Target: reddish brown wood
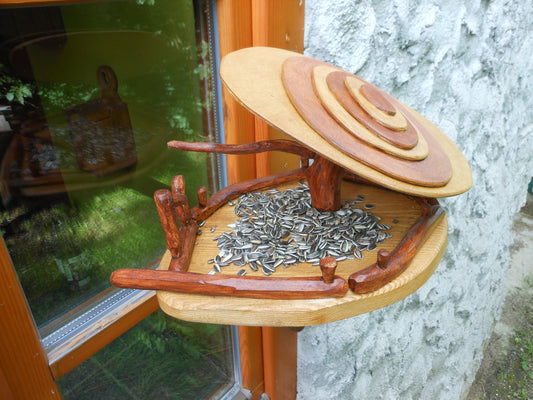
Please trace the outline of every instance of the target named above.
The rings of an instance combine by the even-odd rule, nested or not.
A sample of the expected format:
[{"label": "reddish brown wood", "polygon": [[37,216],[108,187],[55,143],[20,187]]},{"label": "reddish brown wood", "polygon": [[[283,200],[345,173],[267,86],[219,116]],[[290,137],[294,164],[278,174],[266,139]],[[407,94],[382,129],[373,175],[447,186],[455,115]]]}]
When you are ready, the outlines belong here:
[{"label": "reddish brown wood", "polygon": [[205,208],[207,205],[207,192],[206,187],[202,186],[197,189],[198,205],[201,208]]},{"label": "reddish brown wood", "polygon": [[361,86],[359,91],[364,97],[380,110],[389,115],[392,116],[396,115],[396,111],[394,107],[386,98],[383,94],[381,90],[378,89],[373,85],[366,83]]},{"label": "reddish brown wood", "polygon": [[277,400],[295,400],[297,396],[297,356],[298,342],[297,337],[298,333],[294,329],[287,327],[262,327],[263,343],[263,355],[265,363],[264,373],[265,385],[265,393],[267,396],[260,397],[254,400],[264,399]]},{"label": "reddish brown wood", "polygon": [[285,172],[270,176],[254,179],[233,184],[216,193],[207,200],[207,206],[203,208],[196,207],[192,209],[193,219],[200,221],[207,218],[229,200],[234,199],[245,193],[257,190],[267,189],[281,184],[305,178],[305,171],[301,169]]},{"label": "reddish brown wood", "polygon": [[188,200],[185,194],[185,183],[183,175],[178,175],[173,178],[172,183],[172,198],[176,209],[176,213],[182,225],[190,224],[192,216],[188,203]]},{"label": "reddish brown wood", "polygon": [[170,263],[169,270],[174,271],[187,271],[189,267],[193,249],[195,243],[198,230],[198,226],[195,220],[191,220],[188,224],[182,226],[180,232],[180,238],[179,257],[172,257]]},{"label": "reddish brown wood", "polygon": [[171,148],[188,151],[218,153],[233,154],[253,154],[271,151],[280,151],[299,155],[305,158],[313,158],[315,153],[300,145],[290,140],[279,139],[277,140],[268,140],[251,143],[241,144],[225,144],[194,142],[171,141],[167,144],[169,148]]},{"label": "reddish brown wood", "polygon": [[320,267],[322,274],[322,280],[326,283],[331,284],[329,283],[333,283],[335,271],[337,267],[337,263],[335,258],[333,257],[325,257],[320,260]]},{"label": "reddish brown wood", "polygon": [[178,175],[173,178],[173,186],[175,189],[173,190],[177,193],[180,193],[185,194],[186,192],[186,188],[185,179],[183,175]]},{"label": "reddish brown wood", "polygon": [[185,194],[176,193],[172,196],[177,215],[180,221],[183,225],[190,223],[192,215],[191,216],[191,211],[188,205],[188,200]]},{"label": "reddish brown wood", "polygon": [[201,294],[269,299],[304,299],[338,297],[344,296],[348,289],[348,283],[340,277],[334,276],[332,283],[325,283],[321,277],[292,278],[250,277],[244,277],[224,275],[209,275],[160,270],[134,269],[121,269],[113,272],[111,279],[114,286],[150,290],[165,290]]},{"label": "reddish brown wood", "polygon": [[287,59],[283,65],[282,74],[282,79],[290,99],[300,114],[315,131],[331,144],[351,157],[393,178],[416,185],[428,187],[440,187],[446,184],[451,178],[451,165],[448,158],[432,135],[426,132],[424,127],[398,102],[397,107],[407,119],[414,123],[426,140],[430,150],[428,157],[419,161],[410,161],[397,158],[364,143],[343,129],[327,112],[316,95],[312,83],[312,73],[315,66],[328,64],[302,56],[295,56]]},{"label": "reddish brown wood", "polygon": [[156,191],[154,194],[154,198],[164,232],[168,250],[169,250],[173,258],[179,257],[180,241],[179,226],[172,199],[172,193],[168,190],[162,189]]},{"label": "reddish brown wood", "polygon": [[[212,152],[232,154],[249,154],[267,151],[282,151],[301,155],[303,160],[302,164],[306,166],[306,176],[309,182],[313,206],[318,209],[324,211],[334,211],[340,209],[340,185],[344,172],[343,168],[289,140],[268,140],[259,142],[239,145],[227,145],[211,143],[172,141],[168,143],[168,147],[182,150],[204,152]],[[247,181],[250,182],[243,186],[243,190],[239,190],[239,194],[255,190],[247,186],[253,181]],[[279,183],[271,177],[266,177],[267,180],[272,180],[272,186]],[[315,158],[313,163],[309,168],[308,158]]]},{"label": "reddish brown wood", "polygon": [[252,399],[257,400],[264,392],[264,380],[262,328],[257,326],[248,326],[238,325],[239,350],[242,380],[242,387],[248,389],[252,394]]},{"label": "reddish brown wood", "polygon": [[[177,221],[172,219],[172,205],[169,200],[169,192],[162,190],[155,193],[156,200],[162,219],[166,237],[172,255],[169,270],[180,274],[173,276],[164,271],[142,270],[122,270],[113,274],[112,282],[115,286],[148,289],[170,290],[205,294],[276,299],[338,297],[342,296],[342,279],[333,275],[337,264],[334,258],[328,257],[322,259],[320,263],[322,277],[304,278],[282,278],[214,276],[188,273],[184,274],[189,266],[198,228],[196,221],[205,219],[229,199],[234,198],[243,193],[274,186],[303,177],[304,169],[289,172],[232,185],[207,200],[205,207],[196,207],[192,210],[190,219],[185,219],[177,235]],[[351,275],[348,283],[344,282],[356,293],[366,293],[376,290],[397,277],[406,269],[427,235],[444,214],[442,210],[435,199],[416,198],[421,206],[421,215],[396,248],[390,253],[383,248],[378,251],[377,262],[371,266]],[[173,204],[183,205],[185,195],[180,192],[184,187],[183,179],[176,176],[173,182]],[[329,198],[318,191],[318,199]],[[326,169],[333,164],[324,159]],[[358,179],[352,174],[348,174],[351,179]],[[314,162],[320,166],[320,158]],[[324,173],[325,178],[332,173]],[[329,289],[323,285],[333,285]],[[314,175],[320,175],[320,169]],[[341,169],[341,177],[345,173]],[[322,285],[316,282],[321,281]]]},{"label": "reddish brown wood", "polygon": [[390,258],[390,254],[388,250],[384,249],[380,249],[377,254],[377,266],[382,269],[387,269]]},{"label": "reddish brown wood", "polygon": [[341,204],[341,183],[345,170],[341,167],[320,156],[316,156],[312,165],[306,169],[306,175],[309,185],[312,202],[313,207],[323,211],[335,211],[339,209]]},{"label": "reddish brown wood", "polygon": [[346,171],[342,179],[352,182],[364,184],[372,186],[381,187],[381,186],[376,183],[371,181],[356,174],[349,172]]},{"label": "reddish brown wood", "polygon": [[46,352],[43,348],[40,337],[25,296],[3,240],[0,243],[0,385],[0,399],[6,399],[1,395],[11,392],[12,398],[18,400],[31,400],[35,399],[44,400],[60,400],[61,396],[53,376],[50,370]]},{"label": "reddish brown wood", "polygon": [[[326,79],[330,89],[340,103],[350,114],[353,117],[366,127],[370,131],[382,139],[402,149],[411,149],[418,143],[418,135],[411,122],[407,119],[407,129],[400,131],[391,129],[383,125],[370,116],[353,97],[347,88],[345,82],[346,77],[351,75],[342,71],[330,73]],[[376,87],[367,82],[363,87]],[[386,97],[385,93],[382,97]]]},{"label": "reddish brown wood", "polygon": [[351,275],[348,282],[351,290],[355,293],[360,294],[371,292],[378,289],[391,281],[397,277],[406,269],[427,236],[439,220],[444,216],[444,212],[442,208],[432,200],[422,205],[422,214],[408,231],[398,245],[390,254],[385,254],[381,249],[378,253],[378,262],[366,268]]}]

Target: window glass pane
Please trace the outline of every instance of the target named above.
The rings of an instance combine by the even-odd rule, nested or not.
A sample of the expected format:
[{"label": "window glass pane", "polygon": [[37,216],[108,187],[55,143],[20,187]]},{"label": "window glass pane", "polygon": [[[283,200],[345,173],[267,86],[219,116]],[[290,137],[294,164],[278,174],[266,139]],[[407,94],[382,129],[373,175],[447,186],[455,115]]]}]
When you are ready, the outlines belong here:
[{"label": "window glass pane", "polygon": [[[72,337],[72,326],[95,325],[90,318],[120,303],[130,290],[117,291],[109,286],[110,272],[119,268],[148,268],[157,266],[166,244],[153,198],[153,191],[169,187],[173,175],[182,174],[186,177],[188,197],[194,206],[197,187],[206,186],[210,194],[219,189],[217,159],[211,155],[170,151],[165,144],[170,140],[216,141],[217,131],[214,102],[210,39],[206,34],[210,10],[208,2],[179,0],[119,0],[0,10],[0,228],[47,350]],[[182,322],[156,312],[58,380],[64,399],[198,399],[236,387],[235,336],[231,327]]]},{"label": "window glass pane", "polygon": [[201,399],[226,388],[232,383],[231,346],[231,333],[228,327],[216,325],[187,323],[173,319],[160,312],[156,312],[92,357],[58,380],[58,384],[64,400],[125,399],[170,399],[193,400]]},{"label": "window glass pane", "polygon": [[214,140],[210,126],[211,96],[203,89],[209,74],[207,44],[199,28],[199,13],[192,1],[158,0],[134,0],[86,3],[58,6],[11,9],[0,9],[0,104],[9,125],[4,124],[0,137],[2,211],[0,218],[2,233],[38,326],[48,332],[56,326],[47,324],[62,314],[77,312],[79,307],[107,288],[111,271],[123,267],[152,267],[164,250],[165,241],[152,196],[155,190],[168,187],[174,174],[186,175],[189,199],[194,200],[196,188],[203,185],[213,190],[216,180],[213,160],[203,154],[169,151],[165,143],[172,139],[197,141]]}]

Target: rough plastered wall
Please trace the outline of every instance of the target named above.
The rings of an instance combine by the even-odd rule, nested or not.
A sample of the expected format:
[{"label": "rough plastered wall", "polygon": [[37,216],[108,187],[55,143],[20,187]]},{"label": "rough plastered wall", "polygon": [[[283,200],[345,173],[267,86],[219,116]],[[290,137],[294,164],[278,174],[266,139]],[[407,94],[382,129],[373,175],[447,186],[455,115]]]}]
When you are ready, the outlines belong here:
[{"label": "rough plastered wall", "polygon": [[518,0],[367,0],[306,0],[305,53],[344,68],[383,88],[430,119],[455,141],[468,159],[473,172],[474,186],[468,193],[441,201],[448,213],[450,227],[447,252],[436,272],[424,286],[413,295],[386,308],[346,320],[304,329],[298,338],[298,399],[324,400],[329,399],[459,399],[466,394],[481,361],[483,346],[499,316],[504,294],[504,277],[510,261],[511,228],[513,216],[525,202],[527,186],[533,171],[533,2]]}]

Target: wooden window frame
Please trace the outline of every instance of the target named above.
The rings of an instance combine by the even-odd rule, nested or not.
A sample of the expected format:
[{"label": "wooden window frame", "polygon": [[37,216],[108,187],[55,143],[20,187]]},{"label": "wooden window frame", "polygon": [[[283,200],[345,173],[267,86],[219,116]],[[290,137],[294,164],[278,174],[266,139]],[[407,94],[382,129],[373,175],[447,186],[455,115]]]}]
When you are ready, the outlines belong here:
[{"label": "wooden window frame", "polygon": [[[55,381],[159,308],[153,292],[148,292],[136,301],[132,306],[110,316],[108,324],[84,333],[84,339],[76,340],[77,346],[68,346],[53,354],[46,354],[41,344],[39,334],[3,240],[0,244],[0,396],[6,399],[62,399]],[[220,56],[243,47],[258,46],[277,47],[299,52],[303,52],[304,0],[217,0],[218,29]],[[240,326],[238,330],[242,383],[252,394],[252,399],[258,399],[264,392],[271,400],[292,399],[296,398],[296,370],[297,332],[289,328],[251,327]],[[242,143],[284,137],[280,134],[239,105],[227,92],[223,90],[224,120],[226,143]],[[299,159],[275,154],[261,154],[246,156],[227,156],[228,184],[243,180],[267,175],[296,167]],[[4,0],[1,5],[16,7],[81,2],[85,0]]]},{"label": "wooden window frame", "polygon": [[[218,0],[217,5],[219,24],[219,37],[221,57],[232,51],[251,46],[270,46],[303,53],[304,11],[304,0]],[[239,330],[240,352],[243,386],[251,391],[254,399],[258,398],[263,391],[271,400],[292,399],[296,397],[297,332],[289,328],[251,327],[240,326]],[[253,115],[236,102],[227,91],[223,90],[224,122],[226,143],[244,143],[285,137]],[[299,158],[284,155],[263,153],[258,155],[238,156],[227,156],[228,184],[252,178],[265,176],[299,167]]]}]

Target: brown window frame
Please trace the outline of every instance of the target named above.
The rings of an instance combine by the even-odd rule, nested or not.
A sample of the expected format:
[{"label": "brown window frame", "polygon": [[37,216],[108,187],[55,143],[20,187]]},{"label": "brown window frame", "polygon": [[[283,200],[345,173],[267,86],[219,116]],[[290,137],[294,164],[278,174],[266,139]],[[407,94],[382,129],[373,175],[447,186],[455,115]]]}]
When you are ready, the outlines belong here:
[{"label": "brown window frame", "polygon": [[[7,399],[62,399],[55,381],[159,308],[153,292],[147,292],[128,307],[114,314],[106,325],[81,333],[83,340],[74,340],[78,345],[68,345],[47,355],[43,349],[38,332],[3,239],[0,245],[0,396]],[[217,0],[218,28],[220,56],[243,47],[258,46],[272,46],[299,52],[303,50],[304,0]],[[297,331],[287,328],[251,327],[240,326],[238,330],[242,383],[252,394],[252,399],[257,399],[265,392],[271,400],[282,399],[296,398],[296,359]],[[283,136],[244,109],[223,89],[224,120],[226,143],[245,143]],[[281,169],[294,168],[299,160],[277,155],[262,154],[246,156],[227,156],[228,184],[277,172]],[[0,6],[16,7],[81,2],[86,0],[4,0]]]}]

